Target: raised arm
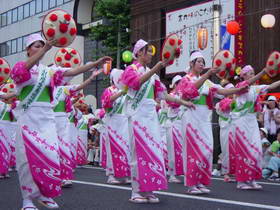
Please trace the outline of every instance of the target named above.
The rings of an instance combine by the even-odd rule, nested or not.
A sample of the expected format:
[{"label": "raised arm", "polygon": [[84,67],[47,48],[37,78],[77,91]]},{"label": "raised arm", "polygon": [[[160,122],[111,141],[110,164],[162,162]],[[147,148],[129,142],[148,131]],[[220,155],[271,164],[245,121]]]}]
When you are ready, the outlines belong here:
[{"label": "raised arm", "polygon": [[208,78],[213,74],[219,73],[217,72],[220,71],[216,68],[212,68],[210,69],[206,72],[206,73],[201,76],[199,80],[195,81],[194,84],[198,90]]},{"label": "raised arm", "polygon": [[235,94],[241,91],[248,89],[249,86],[244,86],[246,87],[234,88],[224,89],[222,88],[218,89],[217,92],[218,94],[226,96],[229,95]]},{"label": "raised arm", "polygon": [[101,58],[94,62],[90,62],[86,64],[69,70],[64,72],[63,75],[64,76],[68,77],[72,76],[76,76],[77,75],[85,72],[88,71],[93,68],[98,67],[96,66],[101,65],[107,61],[112,60],[112,58],[108,56],[105,56]]},{"label": "raised arm", "polygon": [[91,76],[76,88],[76,91],[80,91],[81,90],[87,86],[92,82],[95,77],[101,73],[101,71],[93,71]]},{"label": "raised arm", "polygon": [[168,64],[165,62],[159,61],[152,69],[140,77],[140,83],[141,85],[151,78],[151,76],[155,74],[158,71],[166,66]]},{"label": "raised arm", "polygon": [[16,94],[14,93],[6,93],[8,94],[0,95],[1,100],[2,99],[3,99],[7,100],[11,98],[16,96]]},{"label": "raised arm", "polygon": [[188,101],[178,98],[175,97],[169,94],[166,94],[165,96],[165,100],[173,102],[181,105],[186,106],[190,108],[195,108],[194,104],[192,102]]},{"label": "raised arm", "polygon": [[274,89],[280,86],[280,80],[278,81],[277,81],[273,83],[268,86],[267,91],[273,90]]}]

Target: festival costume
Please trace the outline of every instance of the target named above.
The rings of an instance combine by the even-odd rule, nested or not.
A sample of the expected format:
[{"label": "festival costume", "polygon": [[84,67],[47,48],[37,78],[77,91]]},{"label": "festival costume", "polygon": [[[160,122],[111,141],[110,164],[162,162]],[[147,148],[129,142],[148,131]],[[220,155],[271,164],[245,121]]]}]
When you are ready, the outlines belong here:
[{"label": "festival costume", "polygon": [[130,171],[129,160],[130,156],[129,149],[129,145],[128,138],[129,140],[128,127],[128,119],[124,114],[123,109],[125,98],[125,96],[121,96],[113,102],[111,102],[110,98],[119,92],[119,89],[113,85],[105,89],[102,95],[101,99],[102,103],[102,107],[107,111],[104,118],[104,122],[106,127],[107,133],[107,139],[106,141],[107,145],[106,149],[107,153],[107,165],[110,159],[111,164],[108,169],[113,176],[117,178],[130,177]]},{"label": "festival costume", "polygon": [[41,64],[35,65],[29,70],[25,68],[26,62],[18,62],[13,69],[11,75],[16,84],[20,102],[15,111],[16,118],[18,119],[18,128],[16,140],[16,155],[17,167],[22,195],[24,199],[31,199],[42,195],[48,197],[55,197],[61,194],[61,185],[58,140],[56,131],[54,114],[51,103],[52,93],[51,89],[63,82],[63,73],[64,69],[53,67],[47,67]]},{"label": "festival costume", "polygon": [[132,193],[149,192],[160,190],[167,189],[167,184],[163,153],[160,144],[160,130],[159,123],[156,111],[156,104],[154,99],[162,96],[166,89],[159,80],[158,76],[154,75],[147,81],[141,85],[140,82],[140,77],[150,69],[142,66],[139,62],[134,61],[133,64],[127,67],[122,75],[122,83],[128,87],[128,91],[125,103],[125,112],[128,117],[130,149],[131,151],[131,163],[132,189]]},{"label": "festival costume", "polygon": [[78,129],[78,136],[77,153],[77,165],[83,165],[87,164],[87,153],[88,135],[88,120],[85,116],[80,114],[81,116],[79,120],[78,121],[77,127]]}]

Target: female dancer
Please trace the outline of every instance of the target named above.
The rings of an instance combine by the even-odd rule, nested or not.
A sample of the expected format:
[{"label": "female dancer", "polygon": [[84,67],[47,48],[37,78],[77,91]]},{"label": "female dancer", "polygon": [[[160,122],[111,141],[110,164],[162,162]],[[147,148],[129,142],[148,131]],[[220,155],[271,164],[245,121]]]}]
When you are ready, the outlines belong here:
[{"label": "female dancer", "polygon": [[183,146],[183,155],[185,179],[185,184],[188,188],[186,193],[195,194],[209,193],[211,191],[204,185],[210,185],[213,153],[213,140],[211,118],[212,120],[213,97],[219,95],[233,94],[243,89],[241,88],[223,89],[220,85],[216,85],[209,80],[204,80],[213,73],[217,73],[217,69],[211,69],[203,75],[203,80],[200,75],[204,68],[205,64],[203,56],[200,52],[196,51],[190,55],[190,72],[182,79],[177,87],[178,93],[181,94],[182,98],[185,98],[188,93],[188,89],[184,87],[191,82],[200,81],[199,97],[192,102],[195,104],[195,109],[190,109],[184,110],[182,121],[183,137],[184,135]]},{"label": "female dancer", "polygon": [[108,57],[103,58],[95,62],[73,69],[65,69],[45,66],[38,63],[41,59],[51,48],[55,44],[55,40],[45,42],[39,34],[32,34],[27,38],[26,47],[28,59],[17,63],[12,70],[11,76],[16,84],[19,95],[20,104],[18,105],[16,114],[18,121],[17,144],[16,143],[17,166],[21,190],[23,198],[23,210],[37,209],[33,204],[32,199],[37,199],[43,205],[49,208],[58,208],[57,204],[52,198],[61,194],[61,187],[60,168],[58,150],[58,142],[54,114],[51,103],[52,93],[50,89],[60,85],[65,77],[71,77],[84,72],[104,62]]},{"label": "female dancer", "polygon": [[[163,155],[159,145],[160,139],[160,131],[158,118],[156,110],[156,105],[155,98],[160,98],[164,99],[168,98],[166,93],[166,89],[160,81],[158,77],[155,73],[167,65],[166,61],[157,63],[151,70],[147,66],[151,61],[152,55],[152,51],[147,42],[143,40],[139,40],[135,45],[133,52],[135,58],[136,58],[132,65],[128,66],[122,75],[122,83],[128,87],[128,89],[125,104],[126,113],[128,117],[131,157],[132,193],[130,201],[136,203],[158,203],[159,199],[153,194],[153,191],[167,189],[167,183]],[[187,102],[179,99],[175,99],[180,103],[186,105],[191,105]]]},{"label": "female dancer", "polygon": [[[116,85],[123,71],[117,69],[113,69],[110,74],[111,86],[105,89],[103,93],[101,98],[102,106],[106,112],[104,119],[105,124],[107,132],[106,146],[107,158],[107,168],[106,172],[108,177],[108,183],[113,184],[118,184],[123,183],[120,181],[128,182],[130,178],[130,171],[129,160],[130,156],[129,151],[129,143],[128,124],[128,120],[123,111],[124,104],[125,98],[125,91],[119,89]],[[120,178],[125,180],[119,180]]]}]

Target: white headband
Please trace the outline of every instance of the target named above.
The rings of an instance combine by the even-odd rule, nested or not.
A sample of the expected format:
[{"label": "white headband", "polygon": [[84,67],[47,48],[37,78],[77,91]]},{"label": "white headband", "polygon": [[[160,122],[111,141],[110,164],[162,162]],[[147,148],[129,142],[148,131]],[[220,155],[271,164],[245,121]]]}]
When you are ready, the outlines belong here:
[{"label": "white headband", "polygon": [[192,53],[190,57],[190,62],[193,61],[198,58],[203,58],[204,60],[204,58],[201,52],[197,51],[197,52]]}]

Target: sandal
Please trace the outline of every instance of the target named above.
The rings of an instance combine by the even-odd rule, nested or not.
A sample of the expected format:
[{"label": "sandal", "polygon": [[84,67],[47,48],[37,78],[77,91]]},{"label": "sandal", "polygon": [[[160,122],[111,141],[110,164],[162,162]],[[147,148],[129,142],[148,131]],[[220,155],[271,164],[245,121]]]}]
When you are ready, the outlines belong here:
[{"label": "sandal", "polygon": [[40,210],[34,206],[28,206],[26,207],[21,208],[21,210]]},{"label": "sandal", "polygon": [[203,194],[203,192],[199,189],[196,187],[191,187],[187,189],[186,193],[189,194],[196,195]]},{"label": "sandal", "polygon": [[254,189],[253,186],[251,186],[245,183],[240,183],[238,184],[237,185],[237,189],[246,190],[250,190]]},{"label": "sandal", "polygon": [[129,201],[133,203],[138,203],[139,204],[144,203],[148,203],[148,199],[145,197],[133,197],[135,198],[130,198]]},{"label": "sandal", "polygon": [[59,207],[57,203],[53,200],[51,198],[45,198],[50,200],[48,200],[38,199],[38,202],[45,207],[51,209],[58,209]]},{"label": "sandal", "polygon": [[146,197],[148,201],[148,203],[159,203],[160,202],[159,198],[154,195],[150,195],[146,196]]}]

